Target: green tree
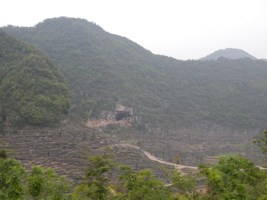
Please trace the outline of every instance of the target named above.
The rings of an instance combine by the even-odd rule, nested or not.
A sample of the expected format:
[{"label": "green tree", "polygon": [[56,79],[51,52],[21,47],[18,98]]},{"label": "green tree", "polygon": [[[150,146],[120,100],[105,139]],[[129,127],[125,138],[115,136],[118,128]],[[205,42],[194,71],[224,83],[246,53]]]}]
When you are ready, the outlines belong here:
[{"label": "green tree", "polygon": [[259,146],[260,148],[261,146],[262,152],[263,154],[267,154],[267,129],[266,131],[265,129],[264,134],[260,139],[255,139],[253,142]]},{"label": "green tree", "polygon": [[171,184],[172,188],[174,188],[177,193],[185,195],[186,194],[190,194],[190,195],[195,193],[196,191],[196,177],[194,177],[190,174],[182,174],[182,172],[177,170],[171,170],[173,171],[167,170],[167,174],[169,178],[170,180],[171,178]]},{"label": "green tree", "polygon": [[218,164],[210,167],[203,165],[199,165],[200,174],[205,176],[207,179],[208,193],[205,197],[205,199],[211,199],[215,200],[218,199],[222,200],[237,199],[254,199],[263,198],[267,194],[266,189],[267,184],[266,179],[266,172],[262,171],[257,167],[255,167],[253,163],[244,158],[239,158],[235,156],[231,156],[227,157],[220,157]]},{"label": "green tree", "polygon": [[107,178],[107,173],[113,170],[117,163],[115,163],[113,159],[111,154],[110,154],[106,152],[104,154],[100,155],[96,155],[94,156],[90,154],[88,154],[89,167],[88,166],[85,172],[85,175],[81,183],[75,188],[74,193],[74,198],[83,199],[104,200],[109,198],[108,197],[112,196],[111,188],[113,187],[110,183],[110,179]]},{"label": "green tree", "polygon": [[6,151],[2,149],[1,151],[0,149],[0,158],[5,159],[8,157]]},{"label": "green tree", "polygon": [[30,174],[27,178],[28,184],[27,183],[28,198],[37,199],[58,200],[62,200],[67,198],[66,192],[67,193],[69,191],[70,185],[65,179],[64,177],[58,177],[52,168],[46,169],[36,166],[31,169],[32,170]]},{"label": "green tree", "polygon": [[6,159],[0,158],[0,199],[7,200],[32,200],[64,200],[69,199],[70,195],[68,194],[70,186],[70,184],[66,181],[64,177],[58,177],[55,172],[51,169],[44,169],[41,167],[34,167],[28,176],[26,173],[26,171],[19,161],[13,158],[8,158]]},{"label": "green tree", "polygon": [[151,170],[143,170],[135,172],[133,172],[130,166],[125,165],[120,167],[123,172],[119,177],[122,181],[122,186],[128,191],[125,193],[121,193],[117,194],[117,199],[138,200],[142,199],[143,200],[158,200],[167,199],[171,197],[171,193],[161,180],[155,178]]},{"label": "green tree", "polygon": [[25,191],[25,185],[24,187],[23,182],[25,179],[26,173],[25,169],[21,166],[20,162],[15,159],[11,158],[5,159],[0,158],[0,199],[17,200],[24,199]]}]

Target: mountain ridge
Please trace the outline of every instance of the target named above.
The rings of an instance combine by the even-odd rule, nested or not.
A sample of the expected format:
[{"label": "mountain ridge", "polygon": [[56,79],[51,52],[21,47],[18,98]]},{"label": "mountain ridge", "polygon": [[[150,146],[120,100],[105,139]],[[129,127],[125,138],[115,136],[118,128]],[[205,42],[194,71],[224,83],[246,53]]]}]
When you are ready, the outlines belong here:
[{"label": "mountain ridge", "polygon": [[[262,76],[266,73],[266,65],[263,61],[242,59],[231,60],[225,59],[212,61],[182,61],[164,56],[155,55],[137,44],[123,37],[108,33],[98,26],[85,20],[61,17],[61,18],[48,19],[31,28],[3,27],[7,32],[39,48],[57,64],[67,79],[73,96],[71,111],[86,120],[90,119],[106,118],[102,113],[108,111],[114,111],[116,102],[120,103],[133,109],[136,117],[140,119],[142,124],[156,123],[160,126],[185,126],[204,121],[230,126],[245,126],[262,127],[265,118],[262,112],[265,108],[264,104],[265,100],[259,93],[267,93],[262,85],[266,84]],[[257,119],[250,119],[249,114],[253,109],[257,114]],[[252,93],[257,94],[257,104],[251,104],[254,100]],[[256,67],[257,71],[251,71],[251,66]],[[248,107],[245,105],[253,105]]]},{"label": "mountain ridge", "polygon": [[199,59],[200,60],[215,60],[221,57],[227,58],[230,59],[236,59],[249,58],[254,60],[257,59],[257,58],[251,55],[243,50],[234,48],[228,48],[224,49],[221,49],[214,52],[206,56]]}]

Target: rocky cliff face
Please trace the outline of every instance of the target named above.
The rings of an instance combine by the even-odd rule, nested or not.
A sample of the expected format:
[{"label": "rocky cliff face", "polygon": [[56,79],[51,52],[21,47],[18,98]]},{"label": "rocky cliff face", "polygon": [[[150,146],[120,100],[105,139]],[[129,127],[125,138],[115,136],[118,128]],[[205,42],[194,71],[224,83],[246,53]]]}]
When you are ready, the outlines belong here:
[{"label": "rocky cliff face", "polygon": [[116,103],[116,107],[114,111],[102,111],[102,112],[99,117],[99,119],[95,119],[89,120],[86,122],[86,126],[89,127],[96,128],[105,126],[110,124],[114,124],[119,126],[122,127],[128,127],[132,126],[135,121],[139,119],[133,115],[133,109],[125,106],[119,103]]}]

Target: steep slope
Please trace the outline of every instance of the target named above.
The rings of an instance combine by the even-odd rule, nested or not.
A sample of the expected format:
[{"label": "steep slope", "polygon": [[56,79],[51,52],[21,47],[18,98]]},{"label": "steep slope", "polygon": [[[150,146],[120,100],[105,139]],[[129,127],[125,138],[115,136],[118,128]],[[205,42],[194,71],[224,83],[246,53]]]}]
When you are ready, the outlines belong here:
[{"label": "steep slope", "polygon": [[239,59],[244,58],[257,59],[255,57],[240,49],[228,48],[224,49],[221,49],[210,54],[205,57],[204,57],[199,60],[215,60],[221,57],[227,58],[230,59]]},{"label": "steep slope", "polygon": [[6,124],[8,127],[29,125],[38,126],[51,126],[58,123],[62,115],[68,113],[69,103],[68,90],[65,84],[65,79],[52,62],[39,51],[28,44],[22,42],[0,30],[0,118],[0,122],[1,132]]},{"label": "steep slope", "polygon": [[[267,71],[267,65],[265,61],[246,59],[231,60],[222,58],[217,60],[205,61],[181,61],[167,57],[155,55],[133,42],[125,38],[105,32],[102,28],[85,20],[61,17],[61,18],[48,19],[34,27],[3,27],[4,30],[22,40],[27,41],[43,51],[58,65],[60,70],[67,78],[71,92],[72,100],[71,112],[81,116],[85,121],[89,119],[108,119],[116,109],[116,103],[122,104],[131,110],[127,116],[133,116],[139,130],[150,128],[172,130],[182,126],[186,127],[204,123],[217,124],[225,127],[244,128],[264,128],[267,118],[266,114],[267,108],[267,83],[266,79]],[[122,112],[118,110],[114,113]]]}]

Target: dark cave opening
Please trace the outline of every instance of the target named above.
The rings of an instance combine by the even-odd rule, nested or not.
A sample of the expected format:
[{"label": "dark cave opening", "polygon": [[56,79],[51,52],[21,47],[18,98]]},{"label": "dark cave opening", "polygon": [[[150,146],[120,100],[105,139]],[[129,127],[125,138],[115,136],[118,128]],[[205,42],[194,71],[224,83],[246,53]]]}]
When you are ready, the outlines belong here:
[{"label": "dark cave opening", "polygon": [[125,118],[133,116],[128,112],[126,111],[120,111],[118,112],[117,113],[115,116],[116,121],[119,121]]}]

